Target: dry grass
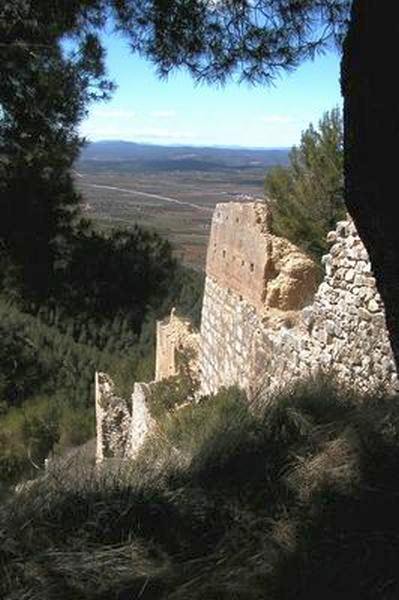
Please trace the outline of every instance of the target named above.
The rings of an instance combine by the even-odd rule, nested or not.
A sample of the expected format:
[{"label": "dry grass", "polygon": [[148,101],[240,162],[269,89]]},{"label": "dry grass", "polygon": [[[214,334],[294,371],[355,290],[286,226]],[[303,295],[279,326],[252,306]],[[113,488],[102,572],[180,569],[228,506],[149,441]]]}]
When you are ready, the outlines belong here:
[{"label": "dry grass", "polygon": [[397,599],[399,590],[398,568],[399,532],[397,517],[399,506],[399,411],[397,399],[368,399],[362,404],[343,397],[337,391],[320,384],[297,390],[268,404],[264,414],[252,415],[237,390],[222,391],[218,396],[195,407],[184,407],[161,423],[157,436],[150,441],[137,461],[123,468],[97,470],[78,466],[56,472],[3,503],[0,512],[0,597],[6,600],[124,600],[137,599],[211,600],[360,599]]}]

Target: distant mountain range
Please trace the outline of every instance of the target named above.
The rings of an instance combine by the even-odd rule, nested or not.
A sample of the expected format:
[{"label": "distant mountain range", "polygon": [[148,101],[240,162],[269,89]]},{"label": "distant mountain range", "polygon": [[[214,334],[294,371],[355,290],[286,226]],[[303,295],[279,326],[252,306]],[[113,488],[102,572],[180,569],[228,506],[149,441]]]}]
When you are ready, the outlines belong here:
[{"label": "distant mountain range", "polygon": [[101,169],[112,163],[121,163],[119,167],[135,170],[209,170],[232,169],[265,168],[275,165],[286,165],[288,161],[289,148],[266,149],[207,147],[181,146],[164,146],[121,141],[100,141],[91,143],[83,149],[79,162],[92,168]]}]

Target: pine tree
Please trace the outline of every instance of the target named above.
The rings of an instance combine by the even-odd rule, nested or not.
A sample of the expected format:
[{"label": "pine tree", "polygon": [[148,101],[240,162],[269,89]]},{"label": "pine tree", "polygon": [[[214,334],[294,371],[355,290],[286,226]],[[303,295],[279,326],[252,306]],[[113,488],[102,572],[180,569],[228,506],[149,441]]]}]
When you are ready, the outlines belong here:
[{"label": "pine tree", "polygon": [[[71,168],[81,146],[77,128],[91,100],[107,97],[112,85],[104,78],[103,51],[94,30],[101,21],[102,2],[87,0],[72,2],[35,0],[4,0],[0,7],[0,201],[2,215],[0,221],[0,257],[7,286],[26,298],[31,296],[38,300],[49,296],[57,282],[57,276],[64,268],[81,197],[74,189]],[[64,38],[73,34],[75,41],[73,51],[68,52],[63,45]]]},{"label": "pine tree", "polygon": [[327,251],[326,236],[327,232],[335,227],[336,222],[344,216],[345,212],[343,196],[343,130],[342,117],[339,108],[335,108],[323,115],[316,128],[311,124],[302,134],[299,146],[293,148],[290,154],[290,165],[286,167],[277,167],[270,170],[266,176],[265,187],[266,195],[270,197],[274,210],[274,227],[275,233],[295,243],[318,259]]}]

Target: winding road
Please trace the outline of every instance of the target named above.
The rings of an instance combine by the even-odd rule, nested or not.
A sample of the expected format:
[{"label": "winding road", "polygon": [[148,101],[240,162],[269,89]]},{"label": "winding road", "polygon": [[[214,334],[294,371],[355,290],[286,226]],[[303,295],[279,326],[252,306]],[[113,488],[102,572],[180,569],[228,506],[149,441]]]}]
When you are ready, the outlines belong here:
[{"label": "winding road", "polygon": [[176,203],[174,204],[184,205],[198,210],[212,213],[214,209],[188,202],[174,198],[169,197],[137,190],[99,184],[94,184],[85,182],[81,182],[81,184],[89,187],[114,191],[131,194],[132,195],[139,195],[150,198],[156,199],[170,203]]}]

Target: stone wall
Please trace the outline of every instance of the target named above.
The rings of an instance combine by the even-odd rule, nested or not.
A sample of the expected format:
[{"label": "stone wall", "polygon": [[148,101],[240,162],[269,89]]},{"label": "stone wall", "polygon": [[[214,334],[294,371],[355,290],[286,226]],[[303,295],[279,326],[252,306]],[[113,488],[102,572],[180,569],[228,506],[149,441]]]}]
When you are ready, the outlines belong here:
[{"label": "stone wall", "polygon": [[126,453],[126,448],[128,443],[131,420],[131,415],[126,401],[116,395],[114,383],[109,376],[104,373],[96,372],[95,377],[95,398],[96,420],[96,435],[97,439],[96,450],[96,462],[99,463],[105,458],[123,458]]},{"label": "stone wall", "polygon": [[116,395],[114,382],[106,373],[96,372],[95,378],[96,428],[96,464],[100,463],[105,459],[114,459],[119,460],[127,458],[134,458],[144,442],[145,438],[154,424],[147,405],[147,399],[151,391],[151,384],[135,383],[130,406],[126,400],[121,398]]},{"label": "stone wall", "polygon": [[[399,389],[398,379],[385,324],[384,310],[371,269],[367,252],[350,220],[339,222],[335,231],[329,234],[330,252],[323,259],[325,275],[321,285],[316,285],[317,266],[294,245],[273,235],[271,231],[271,215],[266,203],[218,204],[215,210],[208,250],[206,283],[204,292],[200,337],[188,321],[178,318],[173,310],[169,318],[157,324],[156,382],[175,375],[179,367],[177,357],[179,352],[190,354],[190,370],[200,378],[200,394],[215,394],[221,386],[237,385],[246,390],[250,399],[259,394],[266,397],[293,383],[324,372],[344,386],[363,393],[397,393]],[[112,381],[105,374],[98,373],[96,379],[97,461],[110,456],[118,458],[135,457],[148,433],[155,426],[147,406],[152,384],[135,383],[131,405],[116,396]]]},{"label": "stone wall", "polygon": [[[173,308],[170,315],[170,317],[157,322],[156,329],[156,358],[155,381],[159,381],[167,378],[176,375],[178,371],[178,358],[179,352],[191,353],[193,358],[192,362],[196,362],[199,345],[199,334],[193,327],[190,321],[177,316]],[[194,363],[191,370],[195,370]]]},{"label": "stone wall", "polygon": [[142,446],[148,434],[155,424],[148,407],[153,386],[159,381],[166,379],[177,374],[179,367],[178,357],[179,353],[188,358],[184,365],[185,372],[190,376],[193,381],[198,380],[198,362],[199,332],[195,331],[190,321],[177,317],[173,308],[170,316],[164,320],[157,322],[156,355],[156,366],[155,381],[148,383],[135,383],[130,402],[117,396],[112,379],[106,373],[95,373],[96,433],[96,463],[100,463],[105,459],[117,459],[134,458]]},{"label": "stone wall", "polygon": [[271,213],[267,205],[261,202],[247,203],[232,202],[217,205],[213,217],[207,255],[206,274],[221,286],[235,292],[244,300],[259,310],[266,306],[288,309],[296,309],[306,304],[315,292],[317,268],[312,261],[295,246],[286,240],[271,234]]},{"label": "stone wall", "polygon": [[[299,379],[304,379],[321,371],[328,373],[342,384],[363,393],[390,393],[398,390],[398,381],[385,324],[384,310],[371,269],[367,253],[352,222],[348,220],[338,224],[336,231],[329,234],[328,239],[332,245],[330,253],[323,258],[326,273],[322,283],[306,306],[294,310],[295,302],[284,302],[286,287],[280,275],[272,279],[274,295],[283,302],[267,302],[267,296],[262,305],[254,305],[241,293],[221,283],[213,267],[207,274],[202,314],[200,364],[203,393],[214,393],[222,385],[226,386],[236,383],[252,396],[262,389],[262,394],[270,394]],[[290,297],[295,299],[295,286],[291,280]],[[218,205],[217,209],[220,219],[226,205]],[[277,239],[268,232],[273,247]],[[227,204],[226,211],[230,218],[232,207]],[[259,213],[259,208],[252,205],[253,214]],[[297,264],[302,263],[296,248]]]},{"label": "stone wall", "polygon": [[130,458],[136,456],[144,442],[147,435],[154,426],[154,421],[149,411],[147,402],[148,398],[151,393],[151,384],[139,383],[135,383],[132,398],[132,415],[129,436],[128,454]]}]

